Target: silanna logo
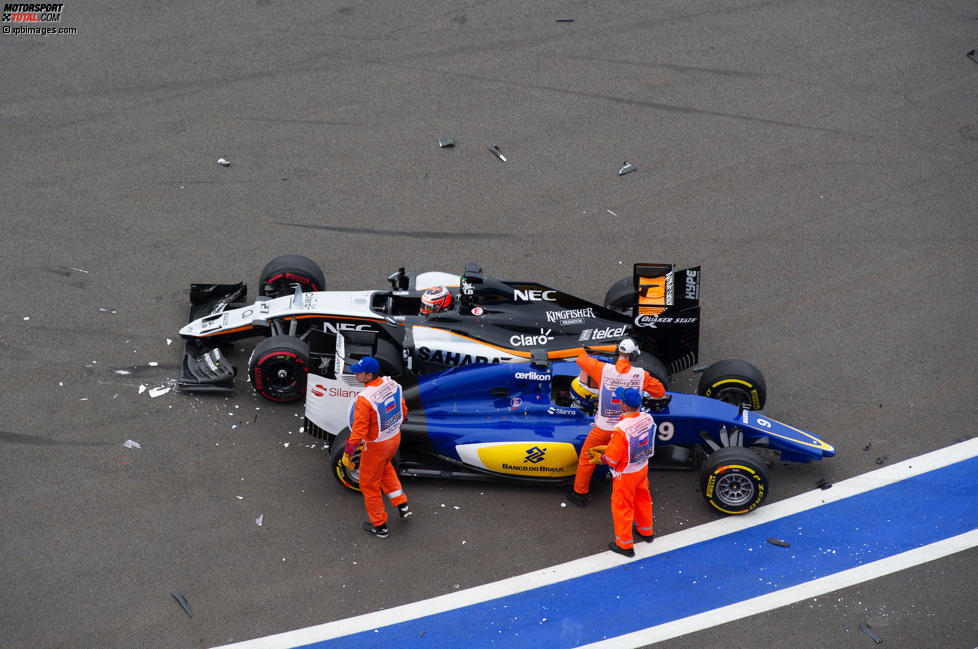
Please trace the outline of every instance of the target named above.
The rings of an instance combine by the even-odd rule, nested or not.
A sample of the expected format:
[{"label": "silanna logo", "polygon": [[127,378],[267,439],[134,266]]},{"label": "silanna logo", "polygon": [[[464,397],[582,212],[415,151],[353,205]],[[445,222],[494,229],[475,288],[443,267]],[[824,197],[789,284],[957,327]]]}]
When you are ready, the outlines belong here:
[{"label": "silanna logo", "polygon": [[2,22],[7,23],[16,23],[59,22],[61,18],[61,14],[64,4],[23,4],[5,3],[2,15]]}]

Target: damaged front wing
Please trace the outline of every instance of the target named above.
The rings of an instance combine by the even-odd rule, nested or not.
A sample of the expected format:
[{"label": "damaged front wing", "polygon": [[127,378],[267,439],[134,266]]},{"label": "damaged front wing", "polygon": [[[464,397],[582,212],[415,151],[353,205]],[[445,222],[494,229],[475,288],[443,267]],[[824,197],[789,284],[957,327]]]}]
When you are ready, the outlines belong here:
[{"label": "damaged front wing", "polygon": [[[236,369],[223,355],[219,347],[209,347],[199,340],[187,338],[184,342],[184,349],[178,388],[184,391],[199,392],[233,392]],[[246,299],[247,289],[245,282],[235,284],[191,284],[190,299],[191,304],[188,322],[192,322],[202,317],[223,312],[229,305],[242,302]]]}]

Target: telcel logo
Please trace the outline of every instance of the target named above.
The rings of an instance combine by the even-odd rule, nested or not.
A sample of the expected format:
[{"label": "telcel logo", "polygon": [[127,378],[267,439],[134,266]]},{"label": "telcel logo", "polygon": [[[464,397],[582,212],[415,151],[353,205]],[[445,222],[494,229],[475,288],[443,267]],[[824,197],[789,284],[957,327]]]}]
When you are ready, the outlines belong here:
[{"label": "telcel logo", "polygon": [[584,329],[579,337],[579,341],[596,340],[601,340],[611,338],[617,338],[623,336],[627,329],[627,325],[619,327],[610,327],[598,329]]}]

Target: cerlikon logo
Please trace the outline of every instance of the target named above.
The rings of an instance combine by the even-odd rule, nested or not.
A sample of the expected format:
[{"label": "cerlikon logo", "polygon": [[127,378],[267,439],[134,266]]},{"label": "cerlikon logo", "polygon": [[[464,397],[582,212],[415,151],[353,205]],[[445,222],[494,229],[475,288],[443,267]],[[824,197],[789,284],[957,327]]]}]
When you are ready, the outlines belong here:
[{"label": "cerlikon logo", "polygon": [[528,371],[524,372],[518,372],[514,373],[514,378],[519,379],[531,380],[536,381],[549,381],[551,378],[549,374],[545,374],[532,371]]}]

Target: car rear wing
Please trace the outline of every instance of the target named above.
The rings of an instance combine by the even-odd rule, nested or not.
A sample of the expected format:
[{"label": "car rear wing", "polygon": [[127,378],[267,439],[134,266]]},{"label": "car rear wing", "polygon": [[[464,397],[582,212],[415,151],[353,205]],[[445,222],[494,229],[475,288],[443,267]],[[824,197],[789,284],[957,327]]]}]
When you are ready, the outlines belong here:
[{"label": "car rear wing", "polygon": [[669,374],[675,374],[694,365],[698,359],[700,319],[700,306],[699,301],[701,274],[699,266],[676,271],[671,264],[635,263],[633,273],[633,284],[635,291],[632,313],[634,329],[637,336],[653,343],[653,353],[665,364]]}]

